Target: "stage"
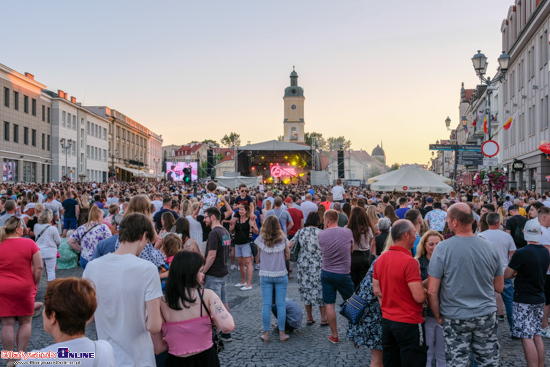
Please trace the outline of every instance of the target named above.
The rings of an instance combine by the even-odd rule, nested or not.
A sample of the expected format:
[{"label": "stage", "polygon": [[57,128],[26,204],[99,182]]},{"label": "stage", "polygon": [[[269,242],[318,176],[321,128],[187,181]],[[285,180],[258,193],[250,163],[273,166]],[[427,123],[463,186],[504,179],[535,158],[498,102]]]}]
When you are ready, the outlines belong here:
[{"label": "stage", "polygon": [[314,162],[315,162],[316,153],[310,146],[285,142],[276,140],[244,146],[237,149],[237,170],[244,176],[262,176],[265,183],[282,183],[289,184],[310,183],[310,171],[315,170]]}]

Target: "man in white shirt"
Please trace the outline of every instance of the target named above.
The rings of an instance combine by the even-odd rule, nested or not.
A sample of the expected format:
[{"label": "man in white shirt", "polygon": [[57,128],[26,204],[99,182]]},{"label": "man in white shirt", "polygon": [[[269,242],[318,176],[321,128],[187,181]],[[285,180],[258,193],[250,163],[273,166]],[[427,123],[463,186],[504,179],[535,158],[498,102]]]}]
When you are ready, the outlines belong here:
[{"label": "man in white shirt", "polygon": [[98,305],[94,316],[96,325],[98,339],[108,341],[113,347],[117,367],[147,367],[156,365],[151,335],[161,332],[162,320],[160,309],[160,299],[162,292],[157,267],[150,262],[137,257],[149,242],[153,242],[155,232],[150,219],[139,213],[134,213],[125,217],[120,224],[119,233],[120,246],[114,253],[110,253],[90,262],[83,273],[83,277],[90,279],[93,283],[96,290]]},{"label": "man in white shirt", "polygon": [[119,200],[118,195],[118,191],[116,190],[114,190],[112,194],[107,200],[107,204],[118,204]]},{"label": "man in white shirt", "polygon": [[318,207],[312,200],[312,195],[308,193],[308,194],[305,195],[305,200],[301,205],[300,209],[302,210],[304,218],[304,220],[307,220],[308,215],[312,212],[316,212],[318,211]]},{"label": "man in white shirt", "polygon": [[336,184],[332,189],[333,202],[337,202],[344,203],[344,200],[345,190],[342,186],[342,181],[339,177],[339,179],[337,179]]},{"label": "man in white shirt", "polygon": [[[500,259],[503,269],[507,268],[510,259],[516,250],[516,246],[512,236],[504,231],[500,230],[500,215],[497,213],[488,213],[486,219],[490,229],[479,234],[479,237],[486,239],[494,245]],[[510,329],[512,331],[513,321],[513,299],[514,289],[512,279],[505,279],[503,292],[501,294],[506,310],[506,314]]]},{"label": "man in white shirt", "polygon": [[162,209],[163,205],[162,199],[162,195],[160,193],[156,193],[153,197],[154,200],[151,202],[155,207],[155,212],[154,210],[153,216],[159,211]]}]

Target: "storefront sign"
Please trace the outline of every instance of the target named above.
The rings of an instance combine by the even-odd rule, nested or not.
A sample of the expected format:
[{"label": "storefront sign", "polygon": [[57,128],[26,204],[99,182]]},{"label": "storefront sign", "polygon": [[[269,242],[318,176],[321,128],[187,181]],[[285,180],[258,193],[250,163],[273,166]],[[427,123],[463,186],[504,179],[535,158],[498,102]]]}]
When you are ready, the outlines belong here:
[{"label": "storefront sign", "polygon": [[517,160],[512,163],[512,170],[515,172],[519,171],[523,171],[525,169],[525,165],[523,161],[519,160]]}]

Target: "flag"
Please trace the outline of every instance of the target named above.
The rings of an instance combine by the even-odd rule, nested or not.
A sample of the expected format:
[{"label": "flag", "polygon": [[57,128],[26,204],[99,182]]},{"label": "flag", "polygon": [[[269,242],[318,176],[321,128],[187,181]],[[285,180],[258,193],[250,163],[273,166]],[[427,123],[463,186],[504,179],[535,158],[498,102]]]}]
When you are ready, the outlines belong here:
[{"label": "flag", "polygon": [[484,117],[483,130],[486,135],[488,132],[487,120],[487,116]]},{"label": "flag", "polygon": [[466,124],[464,127],[465,132],[468,133],[468,127]]},{"label": "flag", "polygon": [[504,130],[509,130],[519,111],[517,111],[503,126]]}]

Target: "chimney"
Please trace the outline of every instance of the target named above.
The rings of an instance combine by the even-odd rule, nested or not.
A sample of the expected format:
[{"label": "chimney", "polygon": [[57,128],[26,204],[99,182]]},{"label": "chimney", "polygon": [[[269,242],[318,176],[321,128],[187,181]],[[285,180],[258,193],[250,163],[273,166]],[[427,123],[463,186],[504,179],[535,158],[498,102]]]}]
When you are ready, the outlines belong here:
[{"label": "chimney", "polygon": [[34,75],[30,73],[26,72],[25,71],[25,76],[30,79],[34,80]]},{"label": "chimney", "polygon": [[68,100],[68,95],[65,91],[64,93],[64,99],[67,100]]},{"label": "chimney", "polygon": [[62,90],[58,90],[58,97],[63,98],[64,98],[64,92]]},{"label": "chimney", "polygon": [[70,99],[73,104],[76,104],[76,97],[72,96],[71,97]]}]

